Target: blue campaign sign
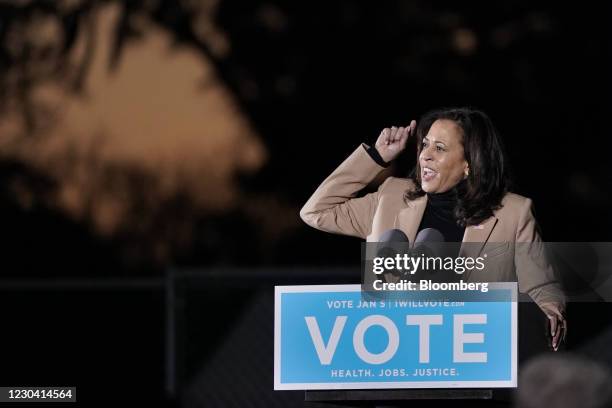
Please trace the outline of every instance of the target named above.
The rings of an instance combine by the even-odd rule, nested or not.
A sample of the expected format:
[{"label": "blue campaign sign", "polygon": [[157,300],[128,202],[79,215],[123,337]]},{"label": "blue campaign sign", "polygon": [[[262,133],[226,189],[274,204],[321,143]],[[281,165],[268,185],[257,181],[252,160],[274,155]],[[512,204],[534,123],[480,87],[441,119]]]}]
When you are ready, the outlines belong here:
[{"label": "blue campaign sign", "polygon": [[458,301],[417,301],[404,299],[363,301],[360,285],[276,286],[275,291],[275,390],[406,388],[467,388],[517,387],[517,324],[516,283],[489,283],[489,293],[494,294],[494,300],[462,302]]}]

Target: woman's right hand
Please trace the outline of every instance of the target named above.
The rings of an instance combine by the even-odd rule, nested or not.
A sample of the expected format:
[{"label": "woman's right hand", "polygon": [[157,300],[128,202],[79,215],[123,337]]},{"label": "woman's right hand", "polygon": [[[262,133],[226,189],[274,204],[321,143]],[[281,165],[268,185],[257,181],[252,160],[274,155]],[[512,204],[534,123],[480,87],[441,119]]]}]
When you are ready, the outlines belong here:
[{"label": "woman's right hand", "polygon": [[381,157],[385,162],[389,162],[396,158],[405,148],[408,137],[416,132],[416,121],[413,119],[408,127],[399,127],[384,128],[376,142],[375,147]]}]

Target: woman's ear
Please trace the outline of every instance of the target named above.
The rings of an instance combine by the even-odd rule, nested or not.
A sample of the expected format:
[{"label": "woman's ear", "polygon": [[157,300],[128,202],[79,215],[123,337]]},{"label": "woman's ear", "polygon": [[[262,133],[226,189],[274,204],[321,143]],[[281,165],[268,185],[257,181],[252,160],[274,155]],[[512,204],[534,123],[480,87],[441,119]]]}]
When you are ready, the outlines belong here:
[{"label": "woman's ear", "polygon": [[466,179],[469,175],[469,166],[466,161],[464,168],[464,179]]}]

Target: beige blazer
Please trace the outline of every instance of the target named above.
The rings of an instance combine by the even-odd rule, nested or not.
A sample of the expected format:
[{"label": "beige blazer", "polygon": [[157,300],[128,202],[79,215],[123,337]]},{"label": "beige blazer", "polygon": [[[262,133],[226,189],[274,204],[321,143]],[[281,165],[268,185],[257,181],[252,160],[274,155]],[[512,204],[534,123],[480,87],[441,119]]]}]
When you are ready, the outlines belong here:
[{"label": "beige blazer", "polygon": [[[317,189],[300,211],[300,216],[306,224],[323,231],[354,236],[375,242],[383,232],[395,228],[402,230],[413,244],[427,203],[427,195],[407,202],[403,199],[406,190],[415,188],[414,182],[408,179],[389,177],[379,186],[378,190],[356,199],[357,194],[375,178],[385,168],[373,161],[363,145],[357,148]],[[564,298],[552,268],[547,260],[533,213],[532,201],[528,198],[508,192],[503,199],[501,208],[479,225],[466,227],[460,256],[480,256],[487,254],[486,268],[482,271],[473,270],[464,274],[463,280],[482,282],[499,282],[518,281],[520,292],[527,293],[538,302],[553,301],[564,303]]]}]

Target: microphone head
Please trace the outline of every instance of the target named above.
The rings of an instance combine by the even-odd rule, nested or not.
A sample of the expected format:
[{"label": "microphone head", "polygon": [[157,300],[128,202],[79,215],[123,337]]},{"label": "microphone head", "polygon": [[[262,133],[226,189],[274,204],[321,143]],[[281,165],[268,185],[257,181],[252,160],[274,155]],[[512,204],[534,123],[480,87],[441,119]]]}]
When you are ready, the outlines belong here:
[{"label": "microphone head", "polygon": [[[392,258],[398,254],[403,252],[408,251],[409,240],[406,234],[399,229],[389,229],[381,234],[378,240],[376,255],[377,257]],[[388,271],[394,276],[399,277],[402,273],[402,271],[394,268]],[[385,274],[381,275],[381,279],[385,282],[387,281]]]},{"label": "microphone head", "polygon": [[404,242],[408,243],[409,240],[406,234],[402,230],[398,229],[389,229],[381,234],[377,242]]},{"label": "microphone head", "polygon": [[431,243],[438,243],[445,242],[444,237],[441,232],[436,229],[432,228],[425,228],[418,233],[415,239],[415,246],[420,243],[430,242]]}]

